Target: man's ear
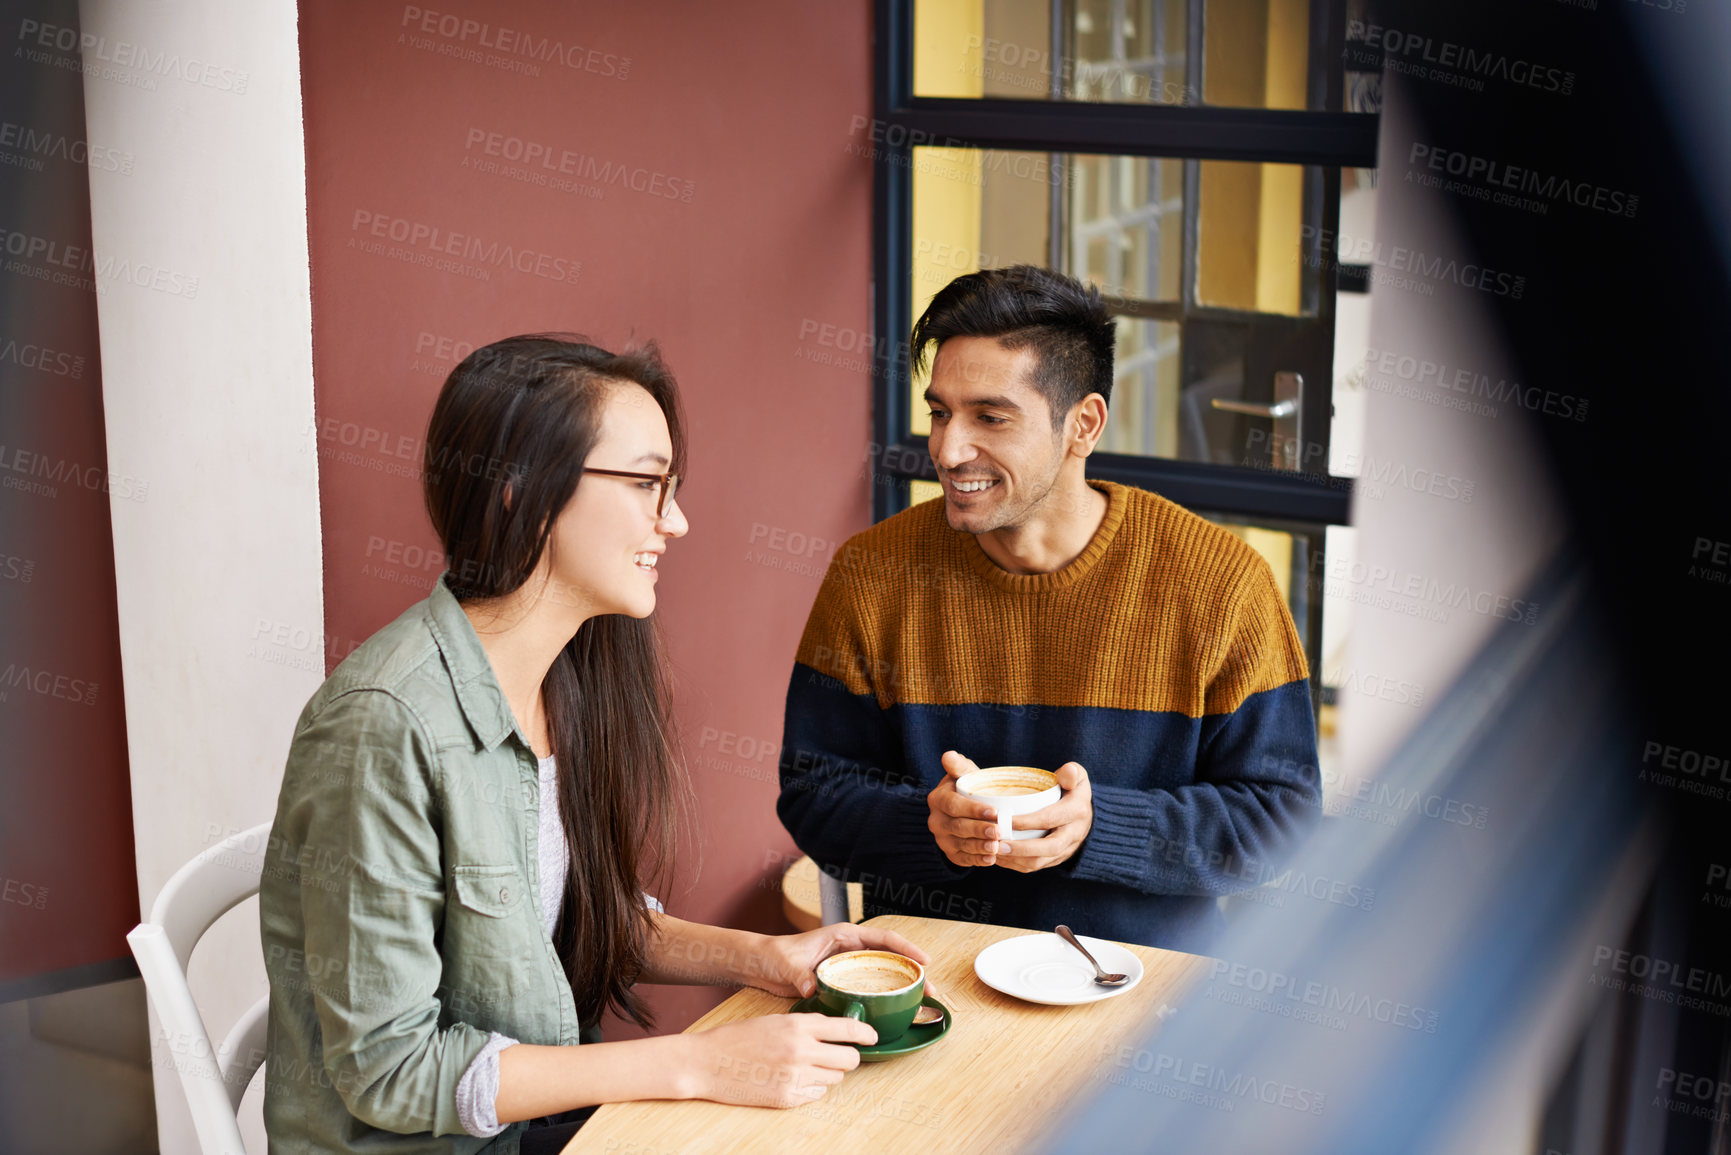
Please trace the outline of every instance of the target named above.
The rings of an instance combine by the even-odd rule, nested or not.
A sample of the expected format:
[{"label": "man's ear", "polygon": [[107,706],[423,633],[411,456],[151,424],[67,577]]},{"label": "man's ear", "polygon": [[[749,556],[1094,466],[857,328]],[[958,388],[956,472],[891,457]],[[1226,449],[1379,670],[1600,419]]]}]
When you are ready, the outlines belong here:
[{"label": "man's ear", "polygon": [[1078,457],[1085,458],[1091,455],[1103,433],[1108,419],[1107,405],[1104,397],[1096,392],[1089,394],[1075,405],[1066,421],[1066,449]]}]

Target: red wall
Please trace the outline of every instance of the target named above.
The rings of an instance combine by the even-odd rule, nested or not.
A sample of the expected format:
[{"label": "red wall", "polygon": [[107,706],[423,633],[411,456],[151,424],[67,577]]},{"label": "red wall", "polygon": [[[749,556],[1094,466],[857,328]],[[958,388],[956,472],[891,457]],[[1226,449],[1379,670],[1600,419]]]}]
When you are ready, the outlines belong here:
[{"label": "red wall", "polygon": [[[88,170],[81,162],[86,133],[80,72],[19,57],[0,75],[0,121],[9,122],[8,162],[0,170],[0,463],[0,1002],[122,978],[132,963],[124,935],[139,922],[139,910],[110,502],[150,500],[149,481],[108,471],[97,321],[99,271],[93,264]],[[31,10],[44,27],[76,28],[77,5],[61,3]],[[107,159],[131,165],[132,155],[110,147]],[[101,289],[126,293],[132,287],[109,279]]]},{"label": "red wall", "polygon": [[[699,855],[688,856],[669,910],[683,917],[763,930],[783,930],[776,879],[792,845],[775,816],[775,747],[794,647],[831,545],[870,521],[864,464],[871,402],[868,376],[814,363],[824,325],[859,333],[868,327],[870,164],[849,151],[853,118],[870,112],[869,0],[583,5],[532,0],[419,8],[303,0],[301,32],[329,666],[426,592],[441,567],[415,479],[427,417],[443,377],[468,348],[517,332],[573,329],[610,348],[654,337],[681,381],[691,423],[691,468],[680,499],[693,527],[662,563],[661,617],[678,675],[678,711],[699,799]],[[665,1029],[681,1029],[722,993],[664,988],[652,992]],[[452,248],[465,268],[438,267]]]}]

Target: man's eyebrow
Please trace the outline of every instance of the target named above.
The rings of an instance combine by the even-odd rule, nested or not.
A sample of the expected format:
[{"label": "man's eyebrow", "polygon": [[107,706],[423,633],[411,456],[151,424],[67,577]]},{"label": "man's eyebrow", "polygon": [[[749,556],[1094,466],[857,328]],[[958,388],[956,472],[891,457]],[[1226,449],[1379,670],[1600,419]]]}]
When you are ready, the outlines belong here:
[{"label": "man's eyebrow", "polygon": [[[1020,411],[1023,406],[1006,396],[998,395],[981,398],[977,398],[964,403],[966,407],[975,408],[990,408]],[[944,403],[928,388],[922,396],[928,405],[939,405]]]}]

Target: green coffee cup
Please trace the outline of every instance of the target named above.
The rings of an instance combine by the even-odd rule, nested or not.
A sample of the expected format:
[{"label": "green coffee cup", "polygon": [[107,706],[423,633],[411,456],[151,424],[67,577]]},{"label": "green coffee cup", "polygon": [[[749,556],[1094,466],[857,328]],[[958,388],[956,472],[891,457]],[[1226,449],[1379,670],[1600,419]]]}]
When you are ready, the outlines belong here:
[{"label": "green coffee cup", "polygon": [[924,968],[912,958],[886,951],[864,950],[840,953],[825,960],[816,968],[818,1007],[824,1014],[857,1019],[875,1028],[879,1044],[895,1041],[907,1032],[924,996]]}]

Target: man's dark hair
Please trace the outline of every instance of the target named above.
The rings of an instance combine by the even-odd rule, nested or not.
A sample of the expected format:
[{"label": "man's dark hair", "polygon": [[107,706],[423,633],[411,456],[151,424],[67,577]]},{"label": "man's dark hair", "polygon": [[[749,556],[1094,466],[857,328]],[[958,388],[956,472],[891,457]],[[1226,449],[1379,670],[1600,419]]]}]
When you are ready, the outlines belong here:
[{"label": "man's dark hair", "polygon": [[938,293],[913,328],[910,355],[915,375],[925,368],[929,348],[955,337],[992,337],[1009,350],[1031,347],[1036,353],[1035,386],[1048,402],[1054,428],[1059,428],[1071,408],[1091,392],[1099,393],[1109,404],[1114,372],[1115,328],[1113,317],[1102,302],[1098,290],[1052,270],[1024,264],[959,276]]}]

